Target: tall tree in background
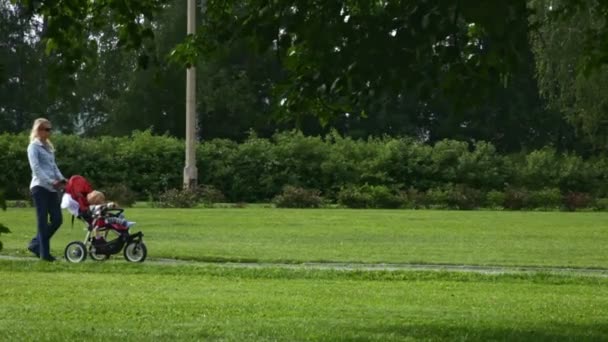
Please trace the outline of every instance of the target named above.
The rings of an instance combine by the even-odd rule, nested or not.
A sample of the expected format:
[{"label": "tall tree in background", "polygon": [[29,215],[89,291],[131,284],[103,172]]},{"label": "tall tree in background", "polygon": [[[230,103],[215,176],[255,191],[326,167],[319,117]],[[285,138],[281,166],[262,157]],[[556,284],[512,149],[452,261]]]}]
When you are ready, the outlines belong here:
[{"label": "tall tree in background", "polygon": [[[268,103],[275,78],[280,76],[280,68],[274,55],[267,53],[257,54],[248,49],[246,42],[238,41],[223,46],[210,55],[197,59],[198,85],[198,110],[200,127],[199,134],[202,139],[225,138],[240,140],[245,139],[251,129],[265,135],[273,134],[275,128]],[[166,63],[165,59],[174,47],[184,39],[186,32],[183,22],[186,11],[186,2],[175,2],[167,6],[152,25],[155,36],[155,49],[149,67],[145,70],[137,69],[135,64],[121,66],[122,90],[108,100],[108,116],[97,133],[121,135],[129,134],[132,130],[149,128],[156,133],[184,137],[185,77],[183,70],[178,65]],[[134,55],[123,52],[123,60],[130,60],[134,63]],[[99,61],[106,61],[106,52],[102,52]]]},{"label": "tall tree in background", "polygon": [[0,50],[0,63],[5,71],[5,81],[0,83],[0,126],[4,131],[19,132],[29,129],[34,118],[44,116],[50,118],[58,130],[65,132],[81,132],[95,127],[104,120],[107,113],[107,97],[112,95],[119,84],[115,77],[123,72],[116,67],[123,59],[111,57],[116,50],[108,47],[115,43],[116,37],[111,31],[98,35],[96,56],[102,56],[97,62],[83,65],[71,74],[57,74],[52,81],[50,73],[58,57],[46,53],[46,45],[42,38],[47,25],[45,21],[38,17],[30,18],[24,14],[25,9],[20,6],[11,5],[7,0],[0,0],[0,36],[7,38],[0,42],[4,47]]},{"label": "tall tree in background", "polygon": [[57,101],[54,106],[49,106],[49,95],[47,89],[48,83],[46,79],[47,67],[50,61],[44,54],[44,47],[40,40],[40,35],[43,28],[42,22],[30,19],[22,15],[23,8],[13,5],[7,0],[0,0],[0,64],[3,68],[4,72],[3,82],[0,82],[0,127],[9,131],[19,131],[27,129],[31,124],[34,118],[48,113],[47,110],[60,109],[66,101]]},{"label": "tall tree in background", "polygon": [[108,98],[108,114],[107,118],[101,127],[99,133],[115,135],[126,135],[137,129],[151,129],[154,133],[161,134],[167,133],[179,137],[183,137],[185,129],[185,75],[182,69],[177,66],[166,63],[166,57],[174,46],[183,40],[185,36],[185,26],[182,21],[185,16],[185,2],[179,1],[165,6],[163,12],[156,16],[154,21],[149,23],[155,38],[154,42],[147,50],[150,61],[145,69],[138,67],[137,56],[132,52],[122,50],[117,47],[112,52],[120,55],[123,60],[129,62],[121,64],[119,60],[112,63],[117,69],[121,87],[113,96]]},{"label": "tall tree in background", "polygon": [[273,45],[290,78],[277,91],[280,105],[286,113],[293,115],[310,110],[326,121],[347,111],[365,115],[364,108],[380,99],[405,97],[413,93],[423,100],[431,99],[437,89],[443,90],[445,96],[453,94],[452,101],[464,99],[459,105],[467,105],[470,100],[484,96],[488,84],[505,80],[521,59],[523,37],[527,36],[527,10],[525,1],[459,1],[454,3],[397,1],[313,1],[304,3],[290,0],[283,0],[270,2],[253,0],[231,4],[224,1],[208,1],[208,17],[201,29],[199,42],[202,50],[212,51],[232,40],[247,37],[263,50]]},{"label": "tall tree in background", "polygon": [[[413,135],[430,142],[445,138],[489,140],[507,152],[549,144],[560,147],[573,146],[572,130],[564,124],[560,112],[596,143],[602,131],[602,102],[595,100],[603,90],[602,79],[597,72],[590,78],[582,78],[582,71],[606,63],[608,29],[602,24],[608,5],[597,0],[555,1],[534,0],[442,1],[314,1],[304,3],[292,0],[232,2],[209,0],[198,36],[184,39],[184,3],[161,0],[108,0],[89,2],[23,0],[18,3],[23,15],[0,24],[16,49],[0,50],[0,73],[4,110],[2,127],[20,130],[32,120],[25,113],[46,113],[65,131],[124,135],[134,129],[152,128],[154,132],[183,136],[183,70],[164,61],[171,51],[174,60],[198,64],[201,135],[206,138],[221,137],[241,140],[251,128],[266,135],[277,129],[299,128],[310,134],[319,134],[333,127],[346,134],[358,137],[384,134]],[[560,54],[560,36],[550,32],[569,32],[583,12],[588,27],[572,40],[572,56],[581,51],[576,59]],[[531,33],[543,97],[539,100],[528,38]],[[37,31],[38,40],[15,39],[36,22],[45,24]],[[50,84],[55,86],[54,96],[43,94]],[[29,96],[42,103],[36,106],[23,100]],[[559,88],[550,88],[557,76],[561,81]],[[57,82],[58,77],[72,78],[72,82]],[[547,98],[552,105],[547,111],[542,100]],[[27,67],[19,71],[19,63],[32,63]],[[576,93],[566,91],[576,82]],[[46,68],[54,78],[48,81]],[[28,77],[40,80],[24,82]],[[534,13],[532,24],[527,19]]]},{"label": "tall tree in background", "polygon": [[[608,15],[604,2],[593,0],[581,1],[585,5],[575,8],[574,12],[561,22],[553,18],[560,14],[555,12],[564,1],[533,1],[536,12],[534,19],[539,27],[531,36],[536,62],[540,92],[547,101],[550,108],[563,114],[578,131],[580,136],[598,148],[604,149],[608,147],[608,82],[608,65],[601,65],[584,73],[579,72],[580,68],[589,62],[601,64],[602,59],[594,60],[600,52],[592,52],[596,44],[607,45],[608,35],[603,36],[597,31],[607,27],[606,19]],[[589,36],[593,37],[596,41],[589,41]],[[608,62],[605,58],[604,63]]]}]

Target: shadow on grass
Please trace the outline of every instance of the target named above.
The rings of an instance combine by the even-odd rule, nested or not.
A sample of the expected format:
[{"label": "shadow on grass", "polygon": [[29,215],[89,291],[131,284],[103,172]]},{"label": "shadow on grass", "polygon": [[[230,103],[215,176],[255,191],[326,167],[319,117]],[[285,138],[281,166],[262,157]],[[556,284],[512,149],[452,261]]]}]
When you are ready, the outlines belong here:
[{"label": "shadow on grass", "polygon": [[[449,326],[437,324],[387,325],[364,328],[354,331],[355,336],[367,336],[363,339],[355,338],[351,340],[368,340],[370,336],[379,337],[383,340],[412,340],[439,341],[578,341],[608,341],[608,325],[599,323],[586,325],[562,324],[555,323],[544,327],[524,327],[511,329],[503,327],[473,326]],[[484,324],[475,322],[471,324]]]}]

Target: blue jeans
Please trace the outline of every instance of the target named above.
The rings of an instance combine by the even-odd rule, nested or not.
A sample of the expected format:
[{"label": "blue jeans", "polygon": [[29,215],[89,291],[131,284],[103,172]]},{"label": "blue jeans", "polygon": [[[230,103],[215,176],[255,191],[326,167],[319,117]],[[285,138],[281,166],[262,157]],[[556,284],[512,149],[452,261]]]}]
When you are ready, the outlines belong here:
[{"label": "blue jeans", "polygon": [[31,192],[36,209],[37,225],[37,235],[32,239],[28,248],[35,253],[40,255],[41,260],[50,258],[50,239],[62,224],[62,214],[60,204],[59,193],[49,191],[41,186],[35,186]]}]

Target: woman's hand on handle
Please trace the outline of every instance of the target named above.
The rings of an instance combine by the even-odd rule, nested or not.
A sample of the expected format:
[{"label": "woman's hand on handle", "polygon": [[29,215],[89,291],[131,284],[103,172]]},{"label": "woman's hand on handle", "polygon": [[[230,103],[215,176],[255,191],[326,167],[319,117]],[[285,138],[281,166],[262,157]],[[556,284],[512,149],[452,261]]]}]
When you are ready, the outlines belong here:
[{"label": "woman's hand on handle", "polygon": [[64,179],[60,179],[62,180],[54,180],[52,184],[53,188],[57,189],[61,189],[66,186],[67,181]]}]

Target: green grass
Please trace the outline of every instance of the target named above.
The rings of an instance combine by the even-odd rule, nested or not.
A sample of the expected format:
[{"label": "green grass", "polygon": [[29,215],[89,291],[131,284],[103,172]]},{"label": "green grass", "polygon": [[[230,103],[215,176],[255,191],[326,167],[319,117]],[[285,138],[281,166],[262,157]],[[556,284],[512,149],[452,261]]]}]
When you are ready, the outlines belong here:
[{"label": "green grass", "polygon": [[[608,278],[570,273],[518,273],[497,275],[455,272],[407,271],[322,270],[305,268],[238,268],[209,264],[153,262],[155,258],[171,257],[197,260],[289,262],[324,261],[349,262],[432,263],[523,266],[590,267],[608,268],[607,241],[608,213],[562,213],[345,210],[285,210],[260,208],[180,210],[133,208],[126,213],[145,232],[151,260],[139,265],[124,262],[121,256],[106,262],[89,261],[79,264],[41,262],[33,259],[0,260],[0,341],[46,340],[51,341],[82,340],[170,341],[209,340],[236,341],[457,341],[608,341]],[[0,212],[0,220],[14,232],[0,237],[5,247],[1,254],[17,256],[30,255],[24,248],[34,231],[33,208]],[[53,254],[60,255],[68,242],[85,236],[78,221],[73,230],[66,215],[66,222],[52,240]]]},{"label": "green grass", "polygon": [[608,339],[608,279],[546,275],[487,275],[432,272],[361,272],[267,269],[244,269],[149,264],[134,265],[121,262],[89,263],[78,265],[15,261],[0,261],[1,286],[0,325],[3,340],[168,340],[228,340],[233,341],[266,340],[295,341],[307,340],[330,341],[350,340],[371,341],[429,340],[576,341]]},{"label": "green grass", "polygon": [[[608,213],[518,212],[476,211],[466,212],[444,211],[364,210],[299,210],[252,208],[238,209],[154,209],[134,208],[126,210],[127,218],[138,222],[137,229],[143,230],[151,258],[174,258],[213,261],[305,262],[309,261],[464,264],[479,265],[534,265],[539,266],[608,268]],[[13,209],[0,213],[0,220],[14,232],[1,237],[5,247],[3,254],[18,255],[29,255],[25,247],[35,230],[33,209]],[[74,228],[70,228],[70,216],[64,216],[66,221],[52,241],[53,254],[61,255],[66,244],[72,240],[81,240],[84,236],[81,223],[77,222]]]}]

